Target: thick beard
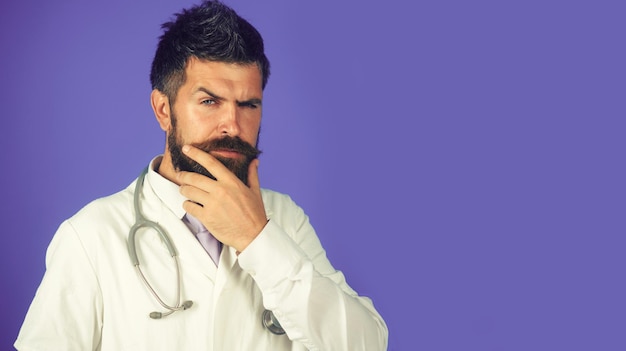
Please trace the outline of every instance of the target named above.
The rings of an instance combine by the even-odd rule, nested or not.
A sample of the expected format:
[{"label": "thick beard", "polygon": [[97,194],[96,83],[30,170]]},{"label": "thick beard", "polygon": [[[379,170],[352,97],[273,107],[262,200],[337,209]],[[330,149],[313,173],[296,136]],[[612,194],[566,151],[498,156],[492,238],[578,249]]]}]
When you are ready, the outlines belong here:
[{"label": "thick beard", "polygon": [[[201,143],[190,144],[208,153],[215,150],[226,150],[238,152],[244,156],[243,160],[223,157],[212,155],[217,159],[246,185],[248,185],[248,172],[250,163],[262,152],[237,136],[233,137],[226,136],[222,138],[209,140]],[[183,144],[177,131],[175,122],[173,122],[172,129],[167,138],[168,147],[174,168],[179,171],[194,172],[208,177],[215,180],[217,179],[204,167],[195,161],[183,154],[182,149]],[[172,116],[172,120],[174,121],[176,117]]]}]

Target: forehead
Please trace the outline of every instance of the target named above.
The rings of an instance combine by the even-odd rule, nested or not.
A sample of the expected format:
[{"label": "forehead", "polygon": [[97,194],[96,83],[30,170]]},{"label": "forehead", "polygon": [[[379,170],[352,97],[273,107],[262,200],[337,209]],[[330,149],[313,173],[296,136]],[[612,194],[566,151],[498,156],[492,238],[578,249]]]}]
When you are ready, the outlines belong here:
[{"label": "forehead", "polygon": [[196,58],[190,58],[185,68],[185,83],[182,85],[191,88],[201,86],[210,87],[216,89],[220,88],[232,90],[245,90],[251,93],[258,93],[262,92],[262,78],[261,71],[258,65],[254,63],[248,64],[231,63],[203,60]]}]

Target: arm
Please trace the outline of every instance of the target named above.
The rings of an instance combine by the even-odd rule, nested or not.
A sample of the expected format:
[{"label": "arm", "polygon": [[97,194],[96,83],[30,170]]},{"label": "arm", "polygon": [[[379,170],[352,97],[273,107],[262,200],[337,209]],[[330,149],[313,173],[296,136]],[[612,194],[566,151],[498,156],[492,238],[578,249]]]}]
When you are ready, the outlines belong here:
[{"label": "arm", "polygon": [[281,203],[280,210],[272,215],[270,221],[256,239],[238,257],[240,266],[251,275],[262,292],[265,307],[273,312],[291,340],[299,342],[311,350],[386,350],[388,333],[385,323],[377,312],[369,299],[357,295],[346,283],[343,274],[332,267],[306,215],[286,196]]},{"label": "arm", "polygon": [[[189,199],[183,206],[188,213],[201,220],[207,229],[221,242],[236,249],[240,253],[238,258],[240,266],[253,277],[262,293],[264,306],[272,311],[283,327],[290,339],[301,343],[311,350],[385,350],[387,343],[387,327],[368,299],[358,296],[346,283],[342,273],[333,269],[305,213],[289,199],[277,199],[275,203],[267,204],[262,198],[258,175],[258,159],[251,162],[249,169],[249,186],[245,185],[211,155],[193,147],[183,146],[183,152],[209,170],[216,178],[212,179],[195,173],[181,172],[177,174],[181,193]],[[273,211],[268,223],[265,207]]]},{"label": "arm", "polygon": [[70,223],[66,221],[60,227],[49,245],[46,257],[46,272],[32,302],[15,344],[17,350],[95,350],[99,347],[102,311],[102,299],[98,283],[91,264],[86,254],[84,247]]}]

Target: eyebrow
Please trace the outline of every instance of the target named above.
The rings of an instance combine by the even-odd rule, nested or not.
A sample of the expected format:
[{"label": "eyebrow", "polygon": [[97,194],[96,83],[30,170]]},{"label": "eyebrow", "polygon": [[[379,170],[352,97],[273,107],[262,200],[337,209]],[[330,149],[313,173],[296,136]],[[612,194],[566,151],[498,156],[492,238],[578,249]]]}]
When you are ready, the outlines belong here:
[{"label": "eyebrow", "polygon": [[[253,104],[258,105],[262,105],[262,99],[258,98],[253,98],[243,101],[236,100],[236,102],[239,106]],[[226,99],[212,92],[208,89],[204,87],[200,87],[195,91],[200,92],[202,92],[212,97],[217,100],[218,100],[222,101]]]}]

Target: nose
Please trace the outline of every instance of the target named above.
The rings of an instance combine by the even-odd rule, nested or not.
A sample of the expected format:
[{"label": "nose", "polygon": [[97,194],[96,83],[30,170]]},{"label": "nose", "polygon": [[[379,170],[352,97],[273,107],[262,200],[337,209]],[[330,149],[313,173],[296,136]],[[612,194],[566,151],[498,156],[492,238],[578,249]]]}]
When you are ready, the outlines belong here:
[{"label": "nose", "polygon": [[228,136],[232,137],[239,136],[240,132],[239,119],[239,115],[237,106],[231,106],[225,107],[218,127],[219,133],[223,136]]}]

